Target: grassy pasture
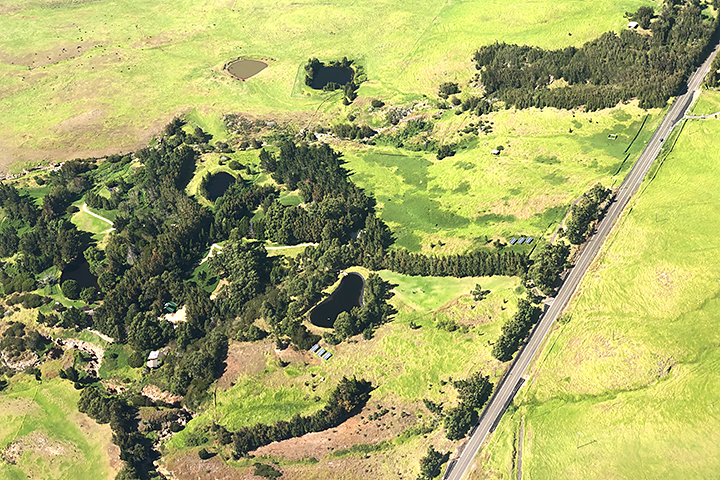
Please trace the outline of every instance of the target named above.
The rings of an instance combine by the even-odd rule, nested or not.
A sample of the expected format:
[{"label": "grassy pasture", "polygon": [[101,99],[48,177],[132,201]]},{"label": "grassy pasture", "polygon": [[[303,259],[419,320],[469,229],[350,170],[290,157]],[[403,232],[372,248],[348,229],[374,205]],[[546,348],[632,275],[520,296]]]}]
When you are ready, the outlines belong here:
[{"label": "grassy pasture", "polygon": [[[518,279],[503,277],[483,277],[460,279],[428,277],[414,277],[381,271],[380,276],[396,285],[392,301],[398,311],[393,321],[379,328],[373,339],[348,342],[335,346],[322,345],[334,354],[330,361],[321,361],[311,354],[302,361],[294,360],[284,368],[278,366],[271,351],[243,360],[247,362],[261,362],[264,366],[261,374],[241,376],[228,390],[218,389],[216,407],[209,403],[206,411],[191,421],[187,429],[173,438],[169,445],[171,451],[185,447],[187,439],[198,427],[215,421],[233,429],[258,422],[271,422],[288,418],[297,413],[306,415],[322,407],[326,395],[344,375],[368,379],[376,386],[371,399],[392,405],[419,405],[423,398],[446,402],[452,389],[442,384],[450,378],[462,378],[479,369],[496,378],[504,367],[491,357],[488,341],[496,339],[501,324],[514,312],[517,294],[522,294]],[[492,321],[484,320],[471,328],[468,333],[450,332],[436,328],[434,319],[441,313],[461,324],[465,324],[452,309],[442,310],[462,301],[477,283],[493,292],[474,309],[477,319],[492,315]],[[411,320],[421,327],[415,330],[409,327]],[[360,268],[353,268],[349,271],[369,272]]]},{"label": "grassy pasture", "polygon": [[[598,112],[582,113],[551,109],[507,110],[489,115],[494,124],[491,135],[481,135],[474,148],[459,151],[455,156],[437,160],[434,155],[386,147],[348,149],[344,151],[347,167],[353,174],[352,180],[375,195],[382,218],[390,225],[397,238],[397,244],[410,250],[454,252],[485,244],[485,239],[503,238],[508,241],[512,236],[529,235],[539,239],[552,233],[572,202],[599,181],[607,186],[619,184],[652,133],[661,115],[654,110],[644,123],[646,112],[631,104]],[[472,121],[468,116],[452,116],[437,123],[437,133],[458,131]],[[489,152],[497,146],[504,146],[500,155],[494,156]],[[617,134],[615,141],[608,138],[609,134]]]},{"label": "grassy pasture", "polygon": [[[386,99],[407,100],[433,94],[442,80],[467,81],[475,74],[469,59],[477,46],[497,41],[528,43],[546,47],[580,45],[605,31],[625,28],[624,12],[653,3],[645,0],[602,1],[591,4],[537,0],[526,2],[439,2],[416,0],[400,4],[377,1],[325,3],[256,0],[249,2],[218,0],[173,2],[126,0],[107,2],[48,0],[7,0],[0,8],[0,105],[7,114],[0,121],[3,168],[16,161],[96,155],[127,150],[146,143],[174,114],[189,112],[193,122],[202,125],[219,138],[225,135],[219,116],[228,111],[291,116],[306,122],[345,111],[337,99],[325,101],[328,95],[311,93],[300,84],[299,67],[312,55],[328,60],[346,55],[361,60],[370,80],[360,88],[359,96],[380,96]],[[266,59],[271,66],[249,81],[239,82],[222,73],[223,64],[237,57]]]},{"label": "grassy pasture", "polygon": [[[99,425],[76,410],[79,391],[75,390],[70,382],[54,378],[43,378],[42,383],[36,382],[34,378],[20,373],[12,379],[10,387],[0,394],[0,448],[4,449],[12,443],[18,445],[21,453],[14,465],[3,461],[0,465],[0,479],[30,478],[35,479],[67,479],[86,478],[109,479],[114,478],[119,459],[115,458],[113,467],[108,451],[114,447],[110,444],[110,429],[108,425]],[[42,368],[46,376],[54,367],[56,372],[59,367],[48,364]]]},{"label": "grassy pasture", "polygon": [[[719,372],[720,264],[716,261],[720,228],[716,220],[720,202],[715,192],[720,173],[716,157],[720,127],[716,120],[688,121],[674,147],[651,182],[647,183],[609,241],[597,264],[588,274],[579,294],[569,309],[570,321],[556,329],[532,372],[531,385],[522,390],[517,401],[520,410],[502,420],[499,430],[483,457],[483,470],[503,479],[512,464],[512,442],[508,441],[523,415],[526,427],[523,462],[524,474],[532,478],[604,478],[712,478],[720,466]],[[703,107],[720,110],[718,95],[702,94]]]}]

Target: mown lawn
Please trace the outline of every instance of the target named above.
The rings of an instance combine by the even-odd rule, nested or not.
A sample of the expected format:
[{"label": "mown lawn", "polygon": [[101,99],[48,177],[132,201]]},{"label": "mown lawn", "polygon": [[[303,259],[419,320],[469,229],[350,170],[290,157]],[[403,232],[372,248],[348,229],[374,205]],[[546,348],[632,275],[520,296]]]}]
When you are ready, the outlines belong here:
[{"label": "mown lawn", "polygon": [[[720,263],[717,258],[720,224],[716,221],[720,205],[717,189],[720,173],[717,155],[720,123],[715,120],[688,121],[672,153],[664,161],[653,181],[647,182],[610,239],[596,266],[588,273],[579,295],[569,309],[570,322],[557,328],[533,370],[531,383],[517,398],[520,410],[502,420],[499,440],[492,439],[481,463],[486,474],[490,469],[496,478],[504,478],[512,462],[512,442],[502,441],[516,428],[523,415],[527,430],[523,460],[524,475],[534,479],[560,479],[713,478],[720,467],[720,353],[717,348],[720,343]],[[720,110],[717,95],[703,95],[704,106]]]}]

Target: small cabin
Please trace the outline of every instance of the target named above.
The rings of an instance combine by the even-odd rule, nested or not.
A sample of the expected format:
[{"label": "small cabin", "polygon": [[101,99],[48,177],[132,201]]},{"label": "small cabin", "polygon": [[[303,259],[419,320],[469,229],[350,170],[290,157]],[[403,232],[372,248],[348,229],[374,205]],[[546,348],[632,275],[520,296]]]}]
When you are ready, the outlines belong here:
[{"label": "small cabin", "polygon": [[639,23],[635,21],[632,21],[628,23],[627,28],[630,29],[637,29],[639,25]]},{"label": "small cabin", "polygon": [[499,155],[500,153],[501,152],[497,149],[492,149],[490,153],[493,155]]},{"label": "small cabin", "polygon": [[147,367],[152,369],[160,367],[160,361],[164,355],[164,351],[151,351],[148,356],[147,363]]}]

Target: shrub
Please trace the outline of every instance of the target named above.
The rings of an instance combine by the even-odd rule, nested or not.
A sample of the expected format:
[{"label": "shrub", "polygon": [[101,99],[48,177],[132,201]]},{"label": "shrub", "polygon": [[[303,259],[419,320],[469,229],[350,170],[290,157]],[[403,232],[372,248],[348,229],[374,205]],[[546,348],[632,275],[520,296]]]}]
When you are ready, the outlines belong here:
[{"label": "shrub", "polygon": [[80,292],[80,288],[77,281],[70,279],[62,283],[61,288],[63,295],[67,298],[73,300],[78,300]]},{"label": "shrub", "polygon": [[457,83],[451,82],[446,82],[439,85],[438,95],[442,98],[447,99],[451,95],[455,94],[460,93]]},{"label": "shrub", "polygon": [[138,368],[144,365],[145,361],[144,355],[142,353],[135,351],[128,357],[127,362],[128,366],[132,368]]},{"label": "shrub", "polygon": [[211,458],[215,455],[214,453],[210,452],[205,448],[203,448],[199,450],[198,454],[201,459],[204,460]]},{"label": "shrub", "polygon": [[281,476],[282,476],[282,472],[267,464],[256,463],[254,464],[255,470],[253,473],[254,475],[259,476],[273,480]]},{"label": "shrub", "polygon": [[228,165],[232,170],[240,170],[242,167],[242,165],[236,160],[231,160]]},{"label": "shrub", "polygon": [[371,106],[374,108],[381,108],[386,104],[382,101],[377,99],[373,99],[371,103]]}]

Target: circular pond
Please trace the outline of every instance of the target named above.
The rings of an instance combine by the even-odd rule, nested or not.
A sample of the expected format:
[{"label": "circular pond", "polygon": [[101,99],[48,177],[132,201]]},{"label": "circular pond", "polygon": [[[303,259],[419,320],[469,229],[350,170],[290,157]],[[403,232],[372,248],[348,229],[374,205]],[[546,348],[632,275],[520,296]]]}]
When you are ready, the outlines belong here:
[{"label": "circular pond", "polygon": [[327,328],[332,328],[337,317],[342,312],[348,312],[354,307],[362,305],[362,298],[364,286],[364,279],[359,273],[348,273],[341,281],[339,285],[331,295],[313,309],[310,313],[310,319],[311,323],[317,326]]},{"label": "circular pond", "polygon": [[337,67],[327,66],[323,66],[314,74],[311,85],[311,88],[321,90],[329,84],[332,83],[343,86],[353,80],[354,71],[350,68]]},{"label": "circular pond", "polygon": [[208,194],[208,200],[214,201],[221,197],[232,184],[236,181],[235,177],[226,172],[218,172],[211,177],[208,182],[206,187]]},{"label": "circular pond", "polygon": [[228,64],[226,68],[229,73],[240,80],[247,80],[265,69],[268,65],[264,62],[257,60],[239,59]]}]

